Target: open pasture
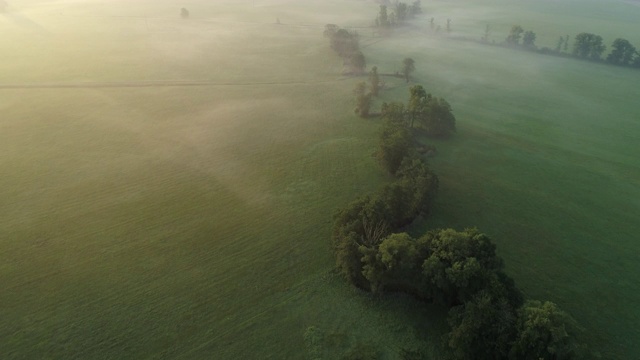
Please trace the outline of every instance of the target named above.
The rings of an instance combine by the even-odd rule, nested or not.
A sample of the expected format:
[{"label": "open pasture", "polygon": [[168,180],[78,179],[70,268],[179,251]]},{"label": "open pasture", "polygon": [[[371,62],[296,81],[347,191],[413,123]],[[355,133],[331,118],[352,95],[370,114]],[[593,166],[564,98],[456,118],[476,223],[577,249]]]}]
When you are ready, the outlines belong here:
[{"label": "open pasture", "polygon": [[[383,358],[396,359],[401,349],[423,348],[436,359],[442,309],[423,308],[407,298],[371,299],[351,289],[333,274],[329,242],[333,210],[385,182],[373,159],[379,122],[356,119],[352,112],[351,91],[357,80],[340,77],[341,64],[321,35],[324,23],[358,27],[371,24],[377,10],[375,3],[362,1],[197,1],[182,5],[168,1],[13,1],[8,14],[0,15],[2,61],[0,71],[0,87],[0,235],[0,358],[124,359],[157,358],[304,358],[319,353],[329,359],[357,345],[375,346]],[[510,273],[529,296],[554,301],[578,319],[604,358],[630,359],[640,352],[638,276],[640,171],[636,158],[640,116],[635,97],[640,72],[430,36],[427,18],[452,19],[456,36],[480,37],[486,23],[497,24],[493,34],[498,42],[515,22],[539,34],[538,45],[553,47],[559,35],[589,31],[602,35],[607,43],[620,35],[640,46],[634,19],[640,9],[624,2],[515,2],[494,0],[483,4],[467,1],[424,1],[425,19],[389,38],[374,38],[363,28],[362,45],[369,64],[391,73],[407,55],[416,59],[416,81],[451,103],[458,120],[458,134],[450,141],[437,141],[439,155],[431,161],[442,182],[433,217],[411,229],[477,226],[494,239]],[[407,85],[391,80],[382,100],[407,99]],[[313,349],[307,341],[311,325],[325,334],[320,349]],[[576,11],[549,14],[543,4]],[[192,82],[190,86],[154,86],[161,82]],[[179,19],[181,6],[189,8],[190,20]]]}]

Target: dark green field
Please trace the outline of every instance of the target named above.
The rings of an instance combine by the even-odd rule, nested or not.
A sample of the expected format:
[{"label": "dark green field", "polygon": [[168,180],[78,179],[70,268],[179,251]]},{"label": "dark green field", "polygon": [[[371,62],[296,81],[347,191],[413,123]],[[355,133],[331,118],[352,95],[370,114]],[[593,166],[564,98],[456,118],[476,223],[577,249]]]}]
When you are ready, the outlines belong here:
[{"label": "dark green field", "polygon": [[[352,90],[358,79],[341,77],[342,64],[322,36],[323,25],[369,26],[377,11],[376,3],[361,1],[197,1],[183,5],[167,1],[95,1],[29,1],[10,3],[9,13],[0,15],[0,50],[5,56],[0,69],[0,359],[134,359],[147,358],[274,359],[335,358],[358,346],[376,350],[382,359],[397,359],[401,349],[421,349],[437,360],[445,310],[426,306],[398,295],[376,298],[352,289],[334,273],[329,243],[333,210],[389,181],[373,160],[380,120],[362,120],[353,115]],[[435,227],[477,227],[493,238],[510,274],[529,297],[556,302],[582,325],[592,346],[606,359],[634,359],[640,352],[640,266],[638,262],[640,223],[640,164],[637,159],[640,115],[637,99],[640,71],[518,51],[475,43],[488,23],[499,43],[514,23],[538,33],[538,46],[554,47],[558,36],[588,31],[602,35],[606,43],[623,36],[640,47],[640,7],[623,1],[553,1],[517,2],[494,0],[482,3],[467,1],[423,1],[424,17],[390,37],[374,37],[369,29],[360,30],[367,62],[385,72],[397,71],[404,56],[416,59],[415,82],[452,103],[459,131],[452,140],[434,142],[439,154],[430,161],[442,185],[432,216],[408,229],[416,233]],[[380,101],[407,100],[408,84],[389,77]],[[431,35],[427,19],[432,16],[440,23],[451,17],[454,39]],[[181,6],[189,7],[191,18],[183,21],[178,15]]]}]

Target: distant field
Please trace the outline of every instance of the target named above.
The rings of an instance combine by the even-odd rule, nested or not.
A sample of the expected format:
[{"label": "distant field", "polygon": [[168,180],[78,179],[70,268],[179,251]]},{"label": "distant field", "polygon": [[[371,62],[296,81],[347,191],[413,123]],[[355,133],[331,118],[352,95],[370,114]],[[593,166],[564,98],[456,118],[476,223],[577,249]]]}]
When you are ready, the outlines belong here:
[{"label": "distant field", "polygon": [[[313,325],[324,333],[324,356],[331,359],[357,345],[374,346],[385,360],[399,358],[399,350],[421,348],[437,359],[443,309],[421,307],[408,298],[371,298],[350,288],[331,272],[333,261],[329,252],[331,214],[338,207],[387,181],[372,159],[379,123],[357,119],[352,113],[351,91],[357,79],[341,78],[341,61],[332,54],[321,35],[323,24],[369,26],[377,10],[375,4],[362,1],[198,1],[182,5],[166,1],[15,1],[0,19],[1,85],[78,84],[78,88],[0,89],[0,299],[0,358],[102,359],[181,358],[187,359],[308,358],[304,334]],[[417,60],[416,82],[452,103],[460,131],[452,141],[436,143],[440,154],[431,161],[443,184],[432,218],[410,229],[477,226],[496,241],[510,273],[529,296],[555,301],[579,320],[605,358],[629,359],[640,353],[638,264],[636,234],[640,233],[640,167],[637,160],[640,112],[635,98],[640,72],[429,36],[427,18],[452,19],[457,36],[481,36],[486,23],[496,24],[492,35],[499,41],[514,22],[539,33],[539,44],[553,47],[558,36],[586,31],[602,34],[607,44],[620,35],[640,46],[637,24],[640,8],[620,2],[517,2],[493,0],[484,5],[463,1],[424,2],[425,18],[390,38],[373,38],[369,29],[361,29],[363,48],[369,64],[391,73],[406,55]],[[209,82],[204,86],[80,87],[87,83],[145,83],[159,81]],[[406,99],[407,85],[390,79],[382,100]],[[178,18],[183,5],[191,11],[189,21]],[[549,14],[547,9],[567,9],[571,15]]]}]

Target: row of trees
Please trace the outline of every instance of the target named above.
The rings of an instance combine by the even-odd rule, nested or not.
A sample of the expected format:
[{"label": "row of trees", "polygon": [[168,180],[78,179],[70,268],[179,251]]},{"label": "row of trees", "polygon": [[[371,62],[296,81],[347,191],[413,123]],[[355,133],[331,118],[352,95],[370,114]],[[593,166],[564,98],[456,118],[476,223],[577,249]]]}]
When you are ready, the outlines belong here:
[{"label": "row of trees", "polygon": [[394,11],[389,13],[387,5],[380,5],[379,13],[375,20],[375,26],[377,27],[388,28],[397,26],[402,24],[409,19],[421,13],[421,0],[416,0],[410,5],[403,2],[396,2],[394,6]]},{"label": "row of trees", "polygon": [[[570,55],[578,58],[596,61],[605,61],[613,65],[640,67],[640,52],[626,39],[622,38],[618,38],[614,40],[611,46],[611,51],[603,60],[603,57],[607,48],[601,36],[595,34],[583,32],[575,36]],[[532,31],[525,31],[520,25],[514,25],[511,29],[505,41],[506,45],[514,47],[520,47],[531,50],[536,50],[542,53],[550,53],[554,51],[546,47],[539,49],[535,46],[536,34]],[[554,53],[558,54],[565,53],[569,53],[569,35],[559,37]],[[485,41],[488,36],[488,26],[482,39]]]},{"label": "row of trees", "polygon": [[344,65],[348,67],[348,73],[354,73],[358,74],[363,73],[366,67],[366,58],[359,48],[359,36],[357,32],[341,28],[334,24],[326,24],[323,34],[330,42],[330,46],[343,60]]}]

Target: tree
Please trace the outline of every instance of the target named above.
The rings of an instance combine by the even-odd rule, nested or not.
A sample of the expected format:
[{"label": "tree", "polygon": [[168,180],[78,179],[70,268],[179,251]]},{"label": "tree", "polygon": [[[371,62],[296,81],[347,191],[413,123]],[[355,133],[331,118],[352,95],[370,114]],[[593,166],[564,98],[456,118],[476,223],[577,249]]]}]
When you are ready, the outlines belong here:
[{"label": "tree", "polygon": [[353,73],[360,74],[364,72],[366,67],[366,59],[364,55],[361,51],[357,50],[349,55],[348,63],[350,67],[351,72]]},{"label": "tree", "polygon": [[189,18],[190,15],[188,10],[185,8],[181,8],[181,10],[180,14],[183,19]]},{"label": "tree", "polygon": [[563,51],[566,52],[568,52],[569,42],[569,35],[565,35],[564,43],[563,47]]},{"label": "tree", "polygon": [[564,40],[565,39],[561,36],[560,36],[556,46],[556,52],[560,53]]},{"label": "tree", "polygon": [[452,229],[427,232],[422,240],[430,250],[430,254],[424,261],[422,268],[424,277],[431,296],[434,300],[447,305],[459,305],[471,299],[476,293],[497,283],[497,273],[503,270],[503,260],[496,255],[495,246],[487,236],[474,229],[468,229],[460,233]]},{"label": "tree", "polygon": [[579,343],[575,337],[579,330],[575,320],[551,302],[530,301],[526,302],[518,311],[516,327],[517,333],[510,356],[515,359],[531,360],[544,359],[582,359],[585,346]]},{"label": "tree", "polygon": [[413,15],[416,15],[421,13],[422,12],[421,7],[421,1],[419,0],[417,0],[413,2],[410,9],[410,13]]},{"label": "tree", "polygon": [[436,137],[447,137],[452,135],[456,130],[456,120],[452,112],[451,106],[445,99],[433,97],[428,93],[426,104],[426,111],[420,119],[423,127],[428,135]]},{"label": "tree", "polygon": [[535,49],[535,45],[536,35],[533,31],[527,31],[524,33],[523,40],[523,47],[531,49]]},{"label": "tree", "polygon": [[357,33],[353,32],[353,33],[345,29],[340,28],[333,33],[332,30],[327,31],[325,27],[325,33],[332,34],[330,37],[331,47],[339,55],[344,58],[348,57],[355,52],[358,51],[359,45],[359,37]]},{"label": "tree", "polygon": [[396,17],[398,23],[403,23],[407,18],[409,13],[409,9],[407,4],[402,2],[398,2],[396,5],[395,9]]},{"label": "tree", "polygon": [[636,52],[636,49],[627,39],[617,38],[612,45],[612,49],[611,53],[607,57],[607,61],[613,64],[618,65],[630,65],[632,61],[633,57]]},{"label": "tree", "polygon": [[382,131],[380,137],[377,155],[378,161],[383,168],[392,175],[396,173],[404,158],[410,155],[413,149],[413,141],[411,135],[405,125],[399,123],[394,119],[386,118],[384,122]]},{"label": "tree", "polygon": [[407,282],[411,287],[413,278],[420,266],[415,240],[405,233],[401,233],[390,235],[382,241],[377,249],[362,249],[363,253],[363,275],[371,284],[372,291],[377,292],[382,292],[386,286],[391,285],[397,288],[397,282]]},{"label": "tree", "polygon": [[606,48],[603,44],[603,39],[599,36],[594,34],[588,33],[579,33],[575,38],[573,53],[577,57],[594,60],[599,60],[602,54]]},{"label": "tree", "polygon": [[371,102],[371,94],[366,92],[366,82],[361,82],[355,85],[354,94],[356,98],[356,104],[355,113],[359,116],[364,118],[368,116],[369,114]]},{"label": "tree", "polygon": [[391,25],[390,24],[387,11],[387,6],[385,5],[380,5],[379,16],[378,14],[377,20],[377,24],[382,27],[388,27]]},{"label": "tree", "polygon": [[409,118],[409,125],[413,128],[416,120],[419,120],[426,114],[428,105],[428,100],[426,90],[420,85],[415,85],[410,88],[410,96],[407,107]]},{"label": "tree", "polygon": [[400,102],[394,102],[388,103],[384,102],[381,107],[381,115],[386,124],[386,122],[391,123],[400,127],[406,127],[407,125],[406,112],[404,104]]},{"label": "tree", "polygon": [[493,360],[507,359],[515,333],[516,312],[505,298],[495,297],[488,291],[482,290],[462,305],[453,308],[449,311],[448,320],[451,330],[446,336],[447,343],[454,359]]},{"label": "tree", "polygon": [[415,71],[415,61],[411,58],[405,58],[403,61],[402,75],[403,74],[407,83],[408,83],[410,78],[410,74],[414,71]]},{"label": "tree", "polygon": [[377,97],[379,93],[380,85],[380,80],[379,76],[377,72],[377,67],[373,66],[369,74],[370,86],[370,91],[372,95]]},{"label": "tree", "polygon": [[452,29],[451,28],[451,19],[447,19],[446,25],[446,29],[447,33],[451,33]]},{"label": "tree", "polygon": [[507,45],[511,46],[515,46],[519,45],[520,39],[524,31],[522,27],[518,25],[514,25],[511,29],[509,34],[506,39],[506,41]]}]

